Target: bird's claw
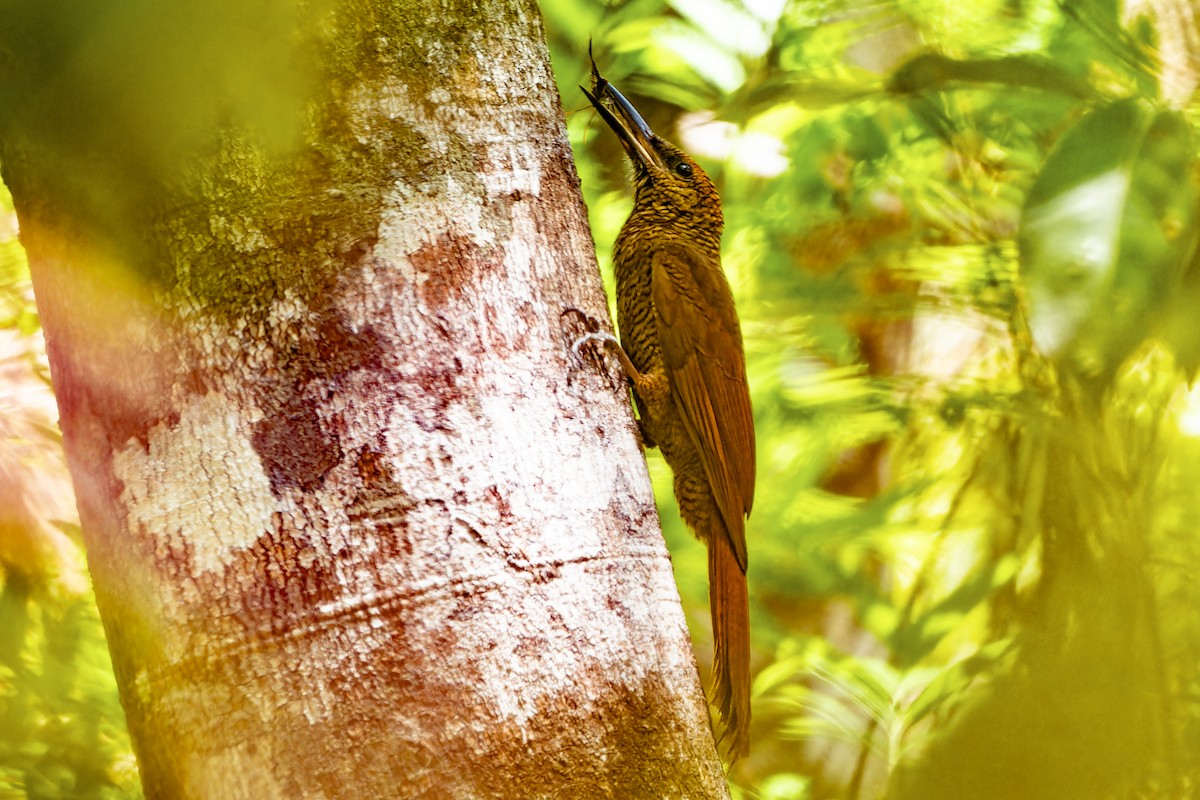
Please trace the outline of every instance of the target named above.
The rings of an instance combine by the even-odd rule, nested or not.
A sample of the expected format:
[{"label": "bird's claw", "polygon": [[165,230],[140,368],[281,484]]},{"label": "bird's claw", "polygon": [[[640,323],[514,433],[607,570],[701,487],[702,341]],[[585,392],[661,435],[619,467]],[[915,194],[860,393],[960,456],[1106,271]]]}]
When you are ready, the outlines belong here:
[{"label": "bird's claw", "polygon": [[583,366],[583,348],[590,342],[611,340],[616,341],[612,335],[601,331],[601,323],[598,319],[575,307],[567,307],[560,313],[560,318],[564,318],[569,315],[574,316],[587,333],[570,339],[570,349],[573,365],[571,369],[572,374]]},{"label": "bird's claw", "polygon": [[577,357],[581,357],[581,349],[590,342],[598,342],[603,344],[620,346],[616,337],[602,329],[601,321],[574,307],[567,307],[561,312],[560,317],[572,314],[578,317],[587,332],[573,340],[570,351]]},{"label": "bird's claw", "polygon": [[616,337],[609,333],[601,331],[591,331],[579,337],[573,342],[571,347],[572,351],[577,357],[581,357],[581,351],[583,347],[592,342],[596,342],[606,346],[611,345],[615,345],[619,346],[619,342]]}]

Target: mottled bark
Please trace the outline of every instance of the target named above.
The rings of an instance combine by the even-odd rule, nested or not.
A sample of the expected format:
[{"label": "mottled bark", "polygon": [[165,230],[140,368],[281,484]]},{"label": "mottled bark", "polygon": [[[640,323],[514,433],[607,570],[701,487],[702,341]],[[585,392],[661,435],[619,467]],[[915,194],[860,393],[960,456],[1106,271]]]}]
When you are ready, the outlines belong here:
[{"label": "mottled bark", "polygon": [[0,163],[16,201],[35,281],[94,581],[149,797],[701,798],[726,796],[689,642],[620,377],[593,361],[573,365],[568,343],[581,331],[568,306],[603,318],[605,304],[534,4],[350,2],[279,10],[271,2],[189,13],[164,4],[98,15],[100,35],[58,24],[59,5],[30,2],[2,34]]}]

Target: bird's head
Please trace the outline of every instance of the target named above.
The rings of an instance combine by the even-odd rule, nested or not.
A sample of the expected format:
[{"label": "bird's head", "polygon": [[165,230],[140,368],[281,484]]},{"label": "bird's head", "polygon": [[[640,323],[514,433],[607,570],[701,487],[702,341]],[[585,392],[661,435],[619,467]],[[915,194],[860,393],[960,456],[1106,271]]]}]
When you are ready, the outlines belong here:
[{"label": "bird's head", "polygon": [[655,134],[632,104],[610,83],[593,71],[595,85],[592,91],[582,90],[603,119],[619,138],[633,165],[635,192],[634,215],[641,215],[649,222],[666,226],[717,232],[718,239],[722,222],[720,201],[712,181],[695,161],[680,149]]}]

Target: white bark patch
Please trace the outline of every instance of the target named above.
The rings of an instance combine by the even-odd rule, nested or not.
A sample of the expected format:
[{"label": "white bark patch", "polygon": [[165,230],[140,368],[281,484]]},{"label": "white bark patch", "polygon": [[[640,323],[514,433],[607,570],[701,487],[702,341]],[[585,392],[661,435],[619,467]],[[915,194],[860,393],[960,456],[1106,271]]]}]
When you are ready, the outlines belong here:
[{"label": "white bark patch", "polygon": [[[453,95],[444,87],[435,87],[426,97],[427,103],[411,97],[407,86],[393,78],[377,84],[359,86],[361,94],[350,104],[359,110],[354,119],[360,140],[369,142],[380,125],[379,114],[389,120],[400,119],[418,130],[443,130],[444,136],[430,137],[427,143],[435,157],[445,157],[449,152],[448,142],[454,138],[483,144],[489,154],[479,175],[489,199],[517,192],[535,196],[541,193],[541,166],[532,156],[538,151],[527,144],[525,128],[513,123],[510,130],[496,128],[504,120],[488,119],[485,125],[474,115],[459,112],[449,100]],[[418,186],[398,184],[386,203],[387,210],[380,227],[389,231],[390,250],[382,255],[406,256],[446,233],[468,237],[481,247],[495,243],[494,231],[484,219],[484,197],[457,184],[450,173],[440,173],[426,183]],[[431,120],[425,109],[430,106],[436,108],[436,120]]]},{"label": "white bark patch", "polygon": [[[489,486],[501,486],[510,510],[507,518],[480,521],[478,526],[487,544],[507,554],[509,568],[496,575],[505,586],[497,596],[513,598],[483,613],[479,626],[459,634],[481,640],[475,652],[487,654],[474,662],[486,695],[498,698],[497,712],[523,725],[546,706],[547,699],[572,683],[582,660],[607,675],[621,675],[629,686],[637,686],[653,672],[661,672],[672,654],[656,642],[657,658],[628,659],[629,621],[606,598],[638,593],[634,606],[655,609],[664,626],[678,616],[678,596],[661,539],[649,536],[637,544],[626,542],[617,549],[607,537],[603,521],[614,486],[634,484],[638,477],[623,472],[628,465],[640,466],[640,454],[632,447],[619,461],[604,450],[633,443],[629,437],[600,438],[589,423],[564,419],[553,395],[527,391],[527,381],[538,369],[537,361],[518,353],[506,363],[483,362],[479,411],[485,423],[465,433],[461,445],[465,450],[455,463],[467,465],[469,452],[488,452],[487,460],[464,468],[458,481],[475,508],[487,508],[485,498]],[[625,574],[617,579],[607,575],[602,563],[615,556],[622,561]],[[555,574],[531,591],[526,582],[536,574]],[[592,639],[596,632],[614,632],[611,639]],[[471,554],[462,553],[464,569],[470,569]],[[534,642],[532,653],[513,652]],[[524,688],[516,694],[505,689],[514,684]],[[438,607],[429,608],[431,619],[438,619]]]},{"label": "white bark patch", "polygon": [[[274,503],[269,481],[245,430],[239,430],[239,413],[218,396],[210,394],[195,398],[183,406],[179,421],[173,425],[159,424],[150,429],[147,448],[132,440],[113,456],[114,475],[125,484],[120,498],[127,511],[130,524],[166,544],[185,545],[191,550],[195,574],[222,569],[232,551],[249,546],[269,529]],[[179,476],[193,476],[183,481]]]},{"label": "white bark patch", "polygon": [[402,258],[437,240],[439,236],[449,233],[466,237],[482,247],[494,244],[495,236],[483,220],[483,201],[480,196],[466,191],[448,176],[444,179],[444,187],[428,193],[418,193],[399,185],[386,201],[387,205],[381,220],[381,226],[393,234],[388,242],[395,247],[394,254]]}]

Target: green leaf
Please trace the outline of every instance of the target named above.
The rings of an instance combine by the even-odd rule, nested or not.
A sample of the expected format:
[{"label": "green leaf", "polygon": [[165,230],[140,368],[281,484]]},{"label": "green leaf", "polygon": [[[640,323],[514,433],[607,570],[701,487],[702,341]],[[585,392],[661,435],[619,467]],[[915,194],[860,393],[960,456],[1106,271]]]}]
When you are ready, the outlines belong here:
[{"label": "green leaf", "polygon": [[797,773],[777,773],[769,777],[759,785],[759,796],[764,800],[802,800],[809,797],[810,779]]},{"label": "green leaf", "polygon": [[1027,197],[1019,237],[1023,271],[1027,280],[1031,329],[1035,343],[1044,354],[1057,358],[1073,372],[1106,385],[1116,369],[1154,327],[1153,313],[1179,278],[1194,241],[1196,193],[1186,174],[1192,146],[1189,127],[1176,112],[1152,110],[1134,100],[1124,100],[1100,107],[1083,118],[1061,138]]},{"label": "green leaf", "polygon": [[1009,650],[1012,641],[1005,639],[990,643],[971,656],[948,666],[929,682],[916,698],[904,711],[904,719],[907,728],[913,726],[930,713],[938,709],[945,702],[961,696],[962,692],[981,674],[994,668],[996,664]]},{"label": "green leaf", "polygon": [[923,53],[909,60],[895,70],[888,83],[888,91],[902,95],[949,89],[960,85],[987,84],[1032,89],[1086,99],[1095,93],[1087,83],[1042,57],[1029,55],[1020,55],[995,58],[955,59],[934,53]]}]

